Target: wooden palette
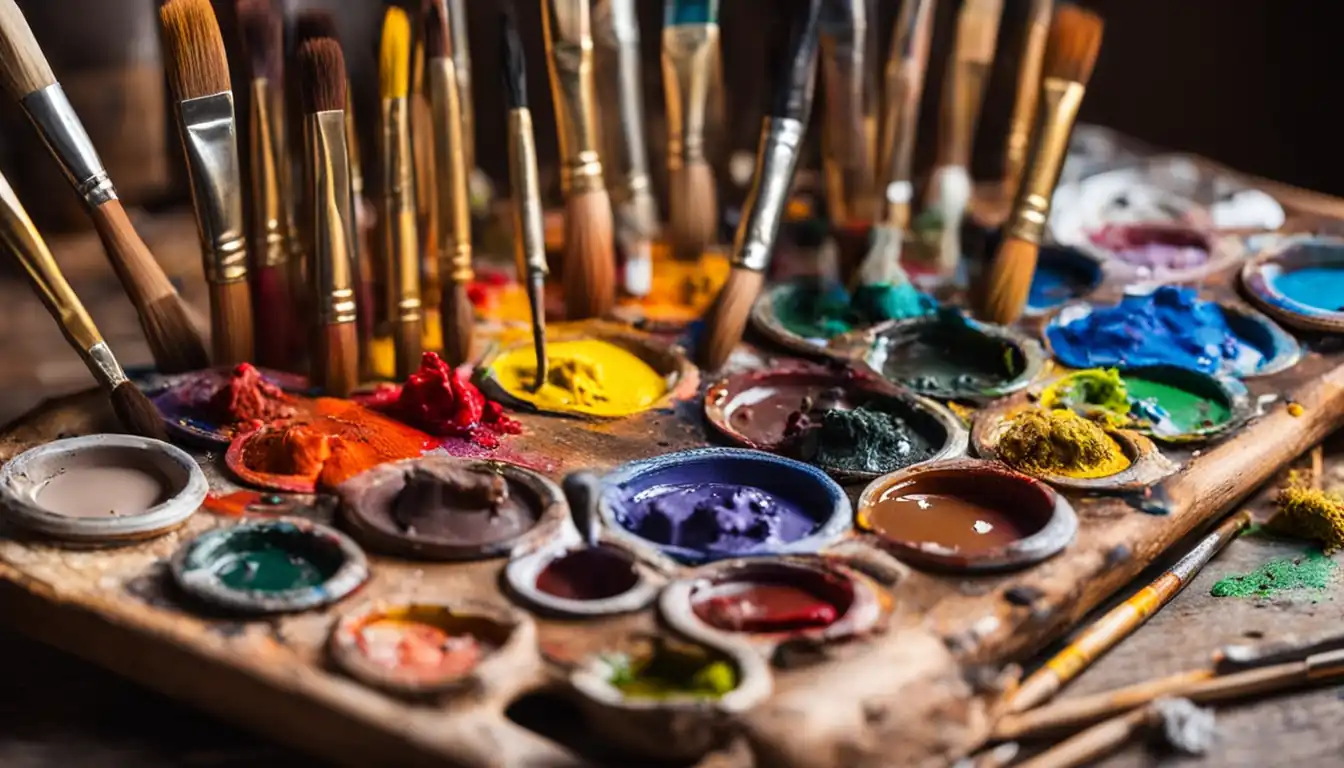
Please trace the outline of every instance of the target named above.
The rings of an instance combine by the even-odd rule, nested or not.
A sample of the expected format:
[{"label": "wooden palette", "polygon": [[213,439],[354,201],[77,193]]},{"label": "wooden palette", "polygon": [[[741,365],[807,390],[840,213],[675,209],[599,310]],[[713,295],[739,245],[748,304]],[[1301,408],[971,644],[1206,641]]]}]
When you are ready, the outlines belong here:
[{"label": "wooden palette", "polygon": [[[499,588],[505,559],[439,564],[369,555],[373,578],[360,592],[325,610],[254,621],[204,613],[174,590],[167,572],[168,560],[184,541],[234,520],[201,511],[183,529],[156,540],[108,550],[69,549],[26,538],[7,525],[0,527],[0,616],[18,629],[193,705],[342,764],[555,766],[589,764],[602,744],[576,736],[568,749],[509,719],[509,706],[534,693],[566,690],[569,670],[596,652],[615,650],[644,633],[666,633],[654,609],[579,622],[530,615]],[[772,669],[773,690],[763,702],[722,724],[725,738],[741,738],[758,765],[805,766],[947,762],[977,746],[990,727],[989,707],[1004,665],[1038,651],[1184,537],[1203,528],[1344,421],[1344,352],[1311,352],[1290,371],[1248,382],[1253,396],[1277,395],[1265,413],[1233,437],[1199,453],[1164,449],[1183,469],[1159,485],[1150,499],[1170,510],[1165,516],[1141,512],[1123,499],[1070,497],[1081,523],[1077,540],[1056,557],[1026,570],[990,575],[942,574],[908,569],[894,560],[849,563],[878,578],[892,610],[880,631],[841,646],[823,647],[808,662]],[[475,604],[517,616],[509,665],[440,700],[412,702],[370,687],[339,671],[328,656],[328,635],[341,618],[372,602]],[[526,434],[509,440],[506,447],[549,462],[552,479],[583,466],[604,471],[626,461],[711,443],[697,401],[607,424],[521,414]],[[92,391],[45,403],[0,433],[0,462],[49,439],[110,430],[114,422],[104,397]],[[215,490],[229,489],[218,452],[201,462]],[[303,513],[324,523],[332,520],[331,506],[316,504]],[[1231,273],[1220,276],[1219,298],[1230,298]],[[1287,402],[1301,405],[1301,416],[1291,415]]]}]

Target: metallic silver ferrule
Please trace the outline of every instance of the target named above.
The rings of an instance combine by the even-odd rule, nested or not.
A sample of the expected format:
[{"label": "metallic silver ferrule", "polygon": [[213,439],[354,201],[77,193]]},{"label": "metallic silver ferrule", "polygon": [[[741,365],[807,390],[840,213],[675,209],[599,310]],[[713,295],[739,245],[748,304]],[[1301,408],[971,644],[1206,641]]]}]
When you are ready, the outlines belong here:
[{"label": "metallic silver ferrule", "polygon": [[117,199],[117,193],[92,142],[58,82],[23,97],[21,104],[51,153],[55,155],[69,181],[88,206],[95,208],[109,201]]},{"label": "metallic silver ferrule", "polygon": [[100,341],[85,351],[90,370],[98,381],[104,388],[113,389],[128,380],[126,374],[105,341]]},{"label": "metallic silver ferrule", "polygon": [[381,129],[382,165],[383,181],[382,194],[390,209],[384,213],[389,215],[405,210],[415,212],[414,159],[411,138],[410,112],[409,99],[405,98],[382,99]]},{"label": "metallic silver ferrule", "polygon": [[353,279],[354,232],[351,211],[351,186],[344,110],[329,110],[307,116],[308,145],[312,170],[312,200],[313,242],[312,275],[318,324],[327,325],[355,322],[357,305]]},{"label": "metallic silver ferrule", "polygon": [[508,113],[508,152],[511,186],[515,203],[514,212],[515,254],[520,276],[543,277],[548,274],[545,249],[543,210],[540,194],[534,135],[530,110],[517,108]]},{"label": "metallic silver ferrule", "polygon": [[186,156],[194,206],[205,259],[205,277],[209,283],[222,284],[245,280],[247,276],[247,254],[241,178],[232,92],[221,93],[185,100],[178,105],[181,138]]},{"label": "metallic silver ferrule", "polygon": [[745,213],[736,233],[731,260],[733,265],[761,272],[769,266],[776,238],[788,201],[805,133],[805,124],[792,118],[766,117],[757,158],[755,179],[744,205]]},{"label": "metallic silver ferrule", "polygon": [[615,135],[608,135],[610,122],[604,123],[604,148],[603,161],[621,225],[644,237],[654,237],[658,231],[659,213],[652,191],[646,142],[642,84],[643,74],[638,23],[634,0],[606,0],[593,6],[596,20],[595,38],[612,51],[616,62]]}]

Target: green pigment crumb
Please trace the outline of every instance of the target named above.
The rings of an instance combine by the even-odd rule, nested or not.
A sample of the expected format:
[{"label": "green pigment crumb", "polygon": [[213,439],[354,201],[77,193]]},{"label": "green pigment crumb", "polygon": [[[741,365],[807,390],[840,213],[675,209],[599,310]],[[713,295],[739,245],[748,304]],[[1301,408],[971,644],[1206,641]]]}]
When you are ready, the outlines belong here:
[{"label": "green pigment crumb", "polygon": [[1319,543],[1327,556],[1344,548],[1344,497],[1338,494],[1311,488],[1295,473],[1290,476],[1288,484],[1279,493],[1277,499],[1278,510],[1265,525],[1267,531],[1312,541]]},{"label": "green pigment crumb", "polygon": [[1217,597],[1263,598],[1293,590],[1324,590],[1335,565],[1334,561],[1317,550],[1303,555],[1272,560],[1251,573],[1224,577],[1216,582],[1211,589],[1211,595]]},{"label": "green pigment crumb", "polygon": [[856,471],[884,473],[928,459],[933,455],[933,449],[927,440],[901,418],[883,411],[861,407],[851,410],[832,409],[823,414],[817,436],[818,441],[813,461],[824,466]]}]

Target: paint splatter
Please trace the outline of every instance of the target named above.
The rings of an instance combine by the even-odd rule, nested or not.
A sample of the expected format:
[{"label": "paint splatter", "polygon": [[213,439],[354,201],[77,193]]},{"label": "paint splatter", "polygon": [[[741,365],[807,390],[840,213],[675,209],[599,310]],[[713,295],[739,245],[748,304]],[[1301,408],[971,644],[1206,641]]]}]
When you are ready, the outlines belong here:
[{"label": "paint splatter", "polygon": [[1335,567],[1335,562],[1317,550],[1303,555],[1272,560],[1251,573],[1224,577],[1213,585],[1210,594],[1216,597],[1263,598],[1274,596],[1284,592],[1302,590],[1324,590]]}]

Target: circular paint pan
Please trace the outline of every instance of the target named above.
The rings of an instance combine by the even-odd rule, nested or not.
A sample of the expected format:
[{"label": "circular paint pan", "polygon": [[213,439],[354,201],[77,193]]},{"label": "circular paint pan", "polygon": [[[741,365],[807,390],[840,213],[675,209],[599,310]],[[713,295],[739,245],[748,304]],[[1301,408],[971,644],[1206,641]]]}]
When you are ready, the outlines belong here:
[{"label": "circular paint pan", "polygon": [[865,406],[898,416],[928,449],[926,457],[904,465],[965,455],[968,435],[959,418],[939,403],[890,386],[870,372],[814,366],[807,366],[780,370],[756,371],[732,375],[710,385],[705,398],[705,412],[709,423],[725,437],[744,446],[782,453],[814,463],[839,479],[870,479],[893,469],[870,471],[818,460],[816,429],[809,430],[810,436],[802,441],[787,441],[783,435],[792,415],[800,412],[805,400],[815,402],[831,397],[838,408],[849,409]]},{"label": "circular paint pan", "polygon": [[1027,566],[1054,556],[1072,542],[1079,526],[1076,515],[1065,497],[1044,483],[991,461],[959,459],[916,467],[886,475],[870,483],[859,497],[857,519],[859,527],[873,533],[883,545],[904,561],[916,566],[965,571],[987,571]]},{"label": "circular paint pan", "polygon": [[[618,325],[598,321],[567,327],[548,337],[548,345],[569,341],[591,340],[606,342],[625,350],[649,366],[664,380],[665,392],[648,405],[613,414],[594,414],[577,407],[555,408],[542,407],[515,394],[501,384],[494,367],[508,355],[523,350],[531,354],[532,342],[505,347],[488,356],[477,372],[477,382],[485,395],[516,410],[600,421],[623,418],[643,412],[669,407],[676,401],[693,397],[699,386],[699,372],[680,347]],[[609,386],[619,386],[619,378],[607,372]]]},{"label": "circular paint pan", "polygon": [[693,563],[752,555],[813,553],[840,538],[850,527],[852,507],[843,489],[822,470],[804,463],[764,452],[730,448],[698,448],[624,464],[606,478],[598,507],[610,535],[631,540],[634,546],[653,546],[676,560]]},{"label": "circular paint pan", "polygon": [[[206,413],[203,405],[230,377],[232,368],[224,367],[191,372],[159,381],[150,399],[160,413],[169,432],[173,437],[189,444],[207,448],[226,448],[237,433],[236,425],[219,423]],[[264,379],[288,393],[304,393],[310,390],[306,377],[269,369],[257,369]]]},{"label": "circular paint pan", "polygon": [[1261,308],[1275,318],[1295,328],[1311,332],[1344,333],[1344,240],[1324,238],[1294,241],[1264,253],[1245,264],[1241,272],[1241,281],[1246,294]]},{"label": "circular paint pan", "polygon": [[811,335],[802,333],[784,320],[789,314],[785,308],[798,301],[813,301],[823,288],[817,277],[803,277],[774,285],[765,291],[753,305],[750,317],[752,325],[765,337],[785,348],[799,354],[813,357],[820,356],[842,360],[848,359],[857,343],[868,338],[869,329],[891,322],[838,326],[835,333],[828,335]]},{"label": "circular paint pan", "polygon": [[[1114,440],[1130,463],[1128,467],[1111,475],[1092,478],[1083,478],[1046,473],[1038,473],[1004,462],[1019,472],[1038,478],[1057,487],[1075,491],[1095,493],[1119,493],[1143,490],[1173,474],[1179,467],[1161,454],[1151,440],[1131,430],[1104,427],[1105,433]],[[982,458],[1003,461],[997,450],[1000,439],[1011,425],[1016,415],[1026,409],[1019,403],[1011,403],[978,412],[970,436],[976,452]]]},{"label": "circular paint pan", "polygon": [[[379,465],[337,486],[343,521],[354,537],[367,547],[390,554],[433,560],[465,560],[503,556],[525,542],[539,543],[552,536],[569,514],[562,492],[556,484],[534,471],[507,462],[434,456]],[[493,507],[480,495],[492,493],[490,485],[506,490],[507,499]],[[476,495],[469,507],[458,500]]]},{"label": "circular paint pan", "polygon": [[179,527],[201,506],[208,492],[208,483],[199,465],[187,452],[162,441],[131,435],[102,434],[58,440],[25,451],[0,467],[0,498],[13,523],[35,533],[71,542],[114,544],[152,538]]},{"label": "circular paint pan", "polygon": [[281,518],[240,524],[204,533],[177,551],[171,562],[171,570],[177,584],[190,596],[222,608],[245,613],[265,614],[303,611],[333,603],[352,593],[370,577],[365,557],[353,541],[335,529],[300,518]]},{"label": "circular paint pan", "polygon": [[803,637],[823,641],[836,640],[870,632],[882,615],[882,607],[876,591],[867,580],[842,567],[798,560],[737,560],[714,564],[698,571],[694,578],[675,581],[661,592],[660,612],[672,627],[692,638],[717,633],[740,634],[767,640]]},{"label": "circular paint pan", "polygon": [[650,576],[646,569],[629,552],[609,544],[601,544],[596,547],[546,548],[512,559],[505,568],[505,579],[515,593],[536,607],[555,614],[577,617],[621,614],[643,609],[657,596],[662,582]]},{"label": "circular paint pan", "polygon": [[522,649],[520,626],[526,620],[515,613],[486,606],[439,603],[403,603],[381,602],[356,609],[342,618],[333,629],[328,642],[332,661],[350,676],[370,686],[402,696],[417,697],[445,694],[462,690],[484,677],[505,672],[511,658]]}]

